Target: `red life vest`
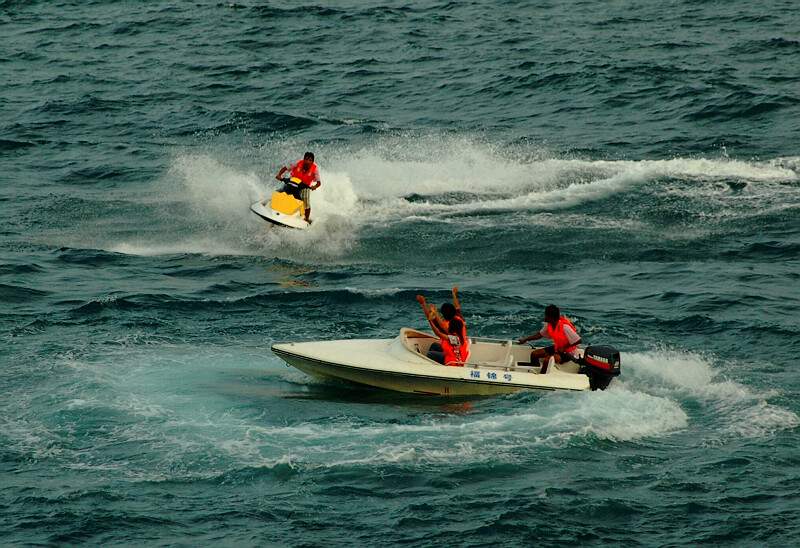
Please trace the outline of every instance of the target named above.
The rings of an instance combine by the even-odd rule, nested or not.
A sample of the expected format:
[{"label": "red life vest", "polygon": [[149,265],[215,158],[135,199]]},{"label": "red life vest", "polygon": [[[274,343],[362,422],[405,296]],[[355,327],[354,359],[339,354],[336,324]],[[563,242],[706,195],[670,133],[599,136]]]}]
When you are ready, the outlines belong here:
[{"label": "red life vest", "polygon": [[564,326],[568,324],[577,334],[577,331],[572,323],[565,316],[560,316],[560,318],[554,329],[549,323],[546,323],[548,337],[553,340],[556,353],[557,352],[565,352],[569,353],[573,351],[577,348],[578,344],[570,344],[569,340],[564,332]]},{"label": "red life vest", "polygon": [[[440,339],[445,357],[445,365],[463,366],[463,364],[457,362],[465,362],[469,356],[469,342],[466,336],[466,326],[462,316],[458,315],[453,319],[458,318],[461,322],[461,334],[449,334],[448,339]],[[450,332],[450,322],[448,322],[447,330]]]},{"label": "red life vest", "polygon": [[307,172],[302,169],[304,161],[302,160],[296,164],[291,173],[291,177],[295,177],[300,179],[303,184],[310,187],[314,181],[314,179],[317,169],[317,165],[313,162],[311,167]]}]

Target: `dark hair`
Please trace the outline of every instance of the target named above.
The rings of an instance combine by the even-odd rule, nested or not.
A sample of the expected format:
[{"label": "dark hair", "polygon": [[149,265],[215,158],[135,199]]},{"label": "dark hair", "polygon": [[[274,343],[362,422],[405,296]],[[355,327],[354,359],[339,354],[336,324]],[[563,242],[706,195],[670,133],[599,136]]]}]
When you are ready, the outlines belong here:
[{"label": "dark hair", "polygon": [[[462,321],[459,317],[454,317],[449,323],[449,334],[453,334],[457,335],[461,338],[463,326],[464,325]],[[462,339],[462,343],[464,342]]]},{"label": "dark hair", "polygon": [[313,153],[311,152],[306,152],[304,155],[304,159],[309,158],[310,158],[313,162],[315,158]]},{"label": "dark hair", "polygon": [[558,320],[560,317],[560,312],[559,308],[555,305],[551,304],[545,308],[545,318],[552,318]]},{"label": "dark hair", "polygon": [[441,307],[442,316],[448,321],[455,317],[456,313],[456,309],[453,304],[448,302],[449,303],[444,303]]}]

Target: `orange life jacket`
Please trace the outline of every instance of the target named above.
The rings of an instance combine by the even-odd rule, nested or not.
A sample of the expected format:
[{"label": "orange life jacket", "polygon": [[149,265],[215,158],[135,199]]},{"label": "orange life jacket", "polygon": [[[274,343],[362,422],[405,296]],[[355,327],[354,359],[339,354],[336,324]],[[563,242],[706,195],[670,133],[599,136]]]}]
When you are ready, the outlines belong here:
[{"label": "orange life jacket", "polygon": [[[457,362],[465,362],[469,356],[469,342],[466,336],[466,326],[462,316],[458,315],[453,319],[458,318],[461,322],[461,334],[449,334],[448,339],[440,339],[445,357],[445,365],[463,366],[463,364]],[[450,332],[450,322],[448,322],[447,331]]]},{"label": "orange life jacket", "polygon": [[568,324],[577,334],[577,331],[572,323],[565,316],[560,316],[560,318],[554,329],[549,323],[546,323],[548,337],[553,340],[556,353],[557,352],[565,352],[569,353],[573,351],[577,348],[578,344],[570,344],[569,340],[564,332],[564,326]]},{"label": "orange life jacket", "polygon": [[311,167],[307,172],[302,169],[304,161],[302,160],[296,164],[291,173],[291,177],[296,177],[300,179],[303,184],[310,187],[314,181],[314,177],[316,173],[317,169],[317,165],[313,162]]}]

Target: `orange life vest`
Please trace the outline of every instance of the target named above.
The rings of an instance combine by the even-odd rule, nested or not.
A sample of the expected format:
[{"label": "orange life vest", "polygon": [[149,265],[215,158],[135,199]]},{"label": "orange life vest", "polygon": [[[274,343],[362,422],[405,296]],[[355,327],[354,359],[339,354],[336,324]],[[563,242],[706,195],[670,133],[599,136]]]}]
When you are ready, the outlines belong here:
[{"label": "orange life vest", "polygon": [[[458,315],[453,319],[458,318],[461,322],[461,334],[449,334],[448,339],[440,339],[445,357],[445,365],[463,366],[463,364],[457,362],[465,362],[469,356],[469,342],[466,336],[466,326],[462,316]],[[450,322],[448,322],[447,330],[450,331]]]},{"label": "orange life vest", "polygon": [[564,326],[568,324],[577,334],[577,331],[572,323],[565,316],[561,316],[554,329],[549,323],[546,323],[548,337],[553,340],[556,353],[557,352],[565,352],[569,353],[573,351],[577,348],[578,344],[570,344],[569,340],[564,332]]},{"label": "orange life vest", "polygon": [[300,179],[303,184],[310,187],[314,181],[314,177],[316,173],[317,169],[317,165],[313,162],[311,167],[307,172],[302,169],[304,161],[302,160],[296,164],[291,173],[291,177],[296,177]]}]

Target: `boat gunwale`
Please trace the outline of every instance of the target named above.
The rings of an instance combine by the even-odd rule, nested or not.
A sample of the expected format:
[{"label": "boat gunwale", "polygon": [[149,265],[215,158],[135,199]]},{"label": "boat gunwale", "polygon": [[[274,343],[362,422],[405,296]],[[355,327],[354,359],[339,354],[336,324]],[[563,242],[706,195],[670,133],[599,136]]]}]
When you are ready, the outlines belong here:
[{"label": "boat gunwale", "polygon": [[[280,357],[287,356],[304,360],[325,366],[332,366],[338,368],[355,371],[361,371],[391,376],[426,379],[448,382],[490,386],[506,386],[515,388],[554,391],[565,390],[579,392],[585,391],[585,388],[575,388],[534,385],[529,383],[522,384],[514,382],[485,380],[480,379],[457,378],[398,371],[380,370],[372,368],[356,366],[329,361],[294,353],[281,349],[276,349],[277,344],[271,347],[272,352]],[[488,367],[504,370],[502,366],[489,365]],[[568,373],[562,373],[570,376],[578,374]],[[520,371],[524,373],[536,373],[529,371]],[[439,364],[435,364],[441,367],[449,367]],[[464,367],[464,369],[472,369],[472,367]],[[286,360],[292,366],[297,367]]]}]

